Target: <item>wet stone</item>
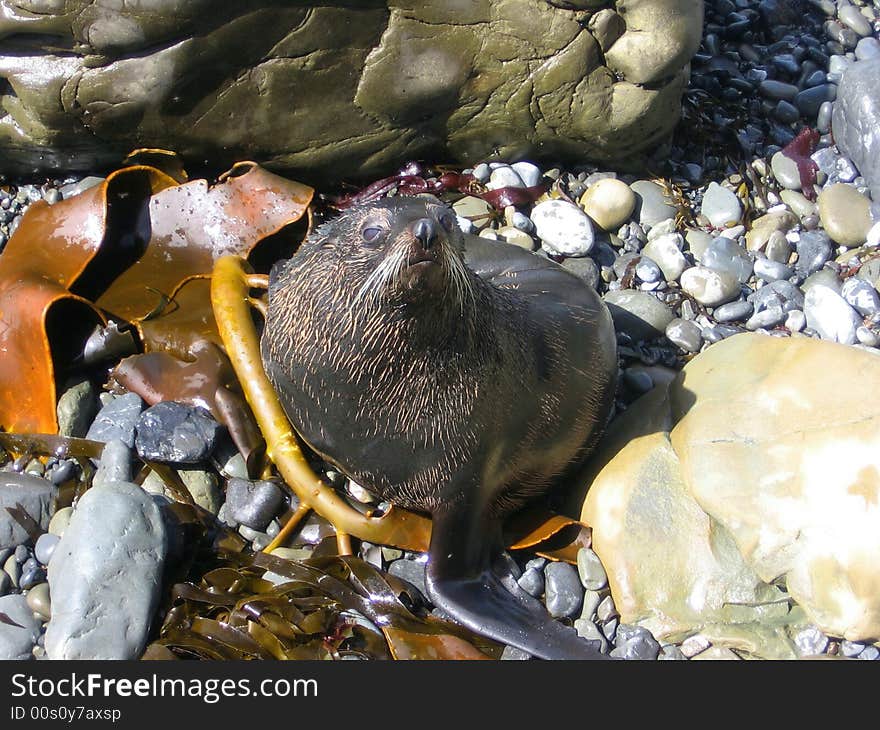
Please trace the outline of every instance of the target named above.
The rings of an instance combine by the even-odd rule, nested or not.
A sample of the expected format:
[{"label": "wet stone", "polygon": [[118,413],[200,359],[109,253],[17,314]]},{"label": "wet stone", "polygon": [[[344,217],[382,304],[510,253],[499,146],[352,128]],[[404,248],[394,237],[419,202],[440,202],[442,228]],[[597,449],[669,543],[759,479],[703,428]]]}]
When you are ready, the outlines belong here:
[{"label": "wet stone", "polygon": [[94,387],[88,379],[83,379],[67,387],[59,398],[56,410],[58,422],[58,433],[63,436],[82,437],[86,435],[90,424],[97,410],[97,395]]},{"label": "wet stone", "polygon": [[47,532],[41,535],[37,540],[35,544],[34,551],[36,559],[43,565],[48,565],[49,562],[59,541],[59,537]]},{"label": "wet stone", "polygon": [[418,589],[422,596],[428,596],[425,579],[426,569],[426,563],[405,559],[400,559],[391,563],[388,569],[389,573],[397,577],[407,581]]},{"label": "wet stone", "polygon": [[824,231],[805,231],[800,233],[800,238],[797,244],[798,258],[795,264],[796,272],[802,276],[807,276],[819,270],[832,255],[832,247],[830,239]]},{"label": "wet stone", "polygon": [[715,309],[713,315],[716,321],[724,323],[741,321],[750,317],[754,309],[753,305],[750,301],[740,300],[741,301],[730,302]]},{"label": "wet stone", "polygon": [[782,279],[787,279],[793,275],[794,271],[786,265],[767,258],[758,258],[754,263],[754,272],[757,277],[767,282],[776,281]]},{"label": "wet stone", "polygon": [[663,188],[653,182],[645,180],[639,180],[629,185],[637,197],[636,207],[639,223],[653,226],[662,221],[676,217],[676,208],[669,203]]},{"label": "wet stone", "polygon": [[650,283],[663,281],[663,272],[657,264],[651,259],[646,256],[642,256],[635,268],[636,275],[641,281]]},{"label": "wet stone", "polygon": [[669,307],[655,297],[645,292],[630,290],[609,291],[604,298],[614,321],[615,328],[625,332],[637,341],[658,337],[664,334],[666,327],[673,318],[673,314]]},{"label": "wet stone", "polygon": [[720,272],[725,272],[734,276],[741,283],[747,282],[753,271],[753,262],[747,251],[741,245],[730,239],[722,236],[713,240],[703,253],[701,261],[702,266]]},{"label": "wet stone", "polygon": [[653,660],[657,658],[661,647],[648,630],[639,626],[620,624],[617,628],[615,640],[615,648],[610,652],[611,656],[628,660]]},{"label": "wet stone", "polygon": [[833,102],[837,94],[837,86],[833,84],[823,84],[799,92],[796,98],[795,102],[802,115],[806,118],[812,119],[816,117],[822,104],[826,102]]},{"label": "wet stone", "polygon": [[161,402],[145,410],[139,417],[135,442],[139,456],[143,459],[171,463],[192,464],[203,460],[211,453],[220,430],[220,426],[205,409],[190,406],[174,402]]},{"label": "wet stone", "polygon": [[856,330],[862,323],[861,317],[839,294],[824,286],[818,285],[811,288],[805,296],[804,310],[806,317],[807,326],[815,330],[822,339],[849,345],[856,342]]},{"label": "wet stone", "polygon": [[871,35],[873,30],[869,22],[856,6],[850,5],[841,5],[838,10],[838,18],[847,26],[857,34],[863,38]]},{"label": "wet stone", "polygon": [[865,316],[870,316],[876,314],[880,309],[880,299],[876,290],[871,284],[864,280],[857,277],[851,277],[844,281],[841,291],[841,294],[848,304],[853,307],[861,314]]},{"label": "wet stone", "polygon": [[230,479],[227,484],[226,497],[226,509],[229,515],[238,523],[256,530],[263,530],[276,515],[281,507],[283,499],[282,492],[274,482],[268,481],[252,481],[241,479]]},{"label": "wet stone", "polygon": [[608,581],[606,572],[595,552],[588,548],[582,548],[578,551],[577,558],[577,569],[582,585],[588,590],[598,591],[605,587]]},{"label": "wet stone", "polygon": [[675,345],[679,347],[686,352],[693,353],[698,352],[702,344],[702,336],[700,327],[692,322],[677,318],[672,320],[666,328],[665,333],[667,338]]},{"label": "wet stone", "polygon": [[774,327],[784,321],[788,315],[780,306],[769,307],[753,314],[748,320],[745,325],[748,330],[753,331],[759,329],[765,329]]},{"label": "wet stone", "polygon": [[642,254],[650,259],[658,265],[667,281],[676,281],[688,265],[681,251],[683,243],[683,237],[677,233],[668,233],[649,240],[642,250]]},{"label": "wet stone", "polygon": [[506,645],[503,650],[499,660],[512,660],[516,661],[529,660],[532,658],[530,654],[516,647]]},{"label": "wet stone", "polygon": [[573,625],[579,636],[593,643],[601,653],[606,653],[608,648],[608,641],[595,623],[587,619],[581,618],[574,621]]},{"label": "wet stone", "polygon": [[776,179],[782,187],[793,190],[801,190],[801,184],[800,174],[795,161],[781,152],[776,152],[771,159],[771,168]]},{"label": "wet stone", "polygon": [[42,531],[46,530],[50,519],[57,487],[47,480],[29,475],[12,472],[0,472],[0,548],[15,548],[28,540],[28,533],[12,516],[7,509],[19,506],[38,524]]},{"label": "wet stone", "polygon": [[551,562],[544,568],[545,586],[545,603],[550,614],[556,618],[571,617],[581,610],[583,589],[579,580],[577,570],[567,563],[561,562]]},{"label": "wet stone", "polygon": [[739,199],[733,191],[723,187],[715,182],[711,182],[707,188],[702,201],[701,212],[709,221],[714,228],[724,228],[731,224],[739,223],[742,215],[742,206]]},{"label": "wet stone", "polygon": [[113,440],[120,440],[130,448],[134,446],[135,430],[144,403],[136,393],[127,393],[116,397],[106,405],[101,408],[88,430],[85,438],[106,443]]},{"label": "wet stone", "polygon": [[692,296],[700,303],[706,306],[714,307],[731,301],[739,296],[740,290],[740,284],[735,275],[725,271],[717,271],[704,266],[695,266],[685,271],[681,277],[681,286],[683,290]]},{"label": "wet stone", "polygon": [[589,219],[585,213],[575,205],[563,200],[547,200],[535,206],[531,213],[531,219],[535,225],[536,233],[541,240],[543,248],[550,253],[568,256],[585,256],[594,245],[594,233]]},{"label": "wet stone", "polygon": [[521,588],[534,597],[539,597],[544,593],[545,587],[544,577],[542,571],[534,568],[529,568],[523,572],[517,582]]}]

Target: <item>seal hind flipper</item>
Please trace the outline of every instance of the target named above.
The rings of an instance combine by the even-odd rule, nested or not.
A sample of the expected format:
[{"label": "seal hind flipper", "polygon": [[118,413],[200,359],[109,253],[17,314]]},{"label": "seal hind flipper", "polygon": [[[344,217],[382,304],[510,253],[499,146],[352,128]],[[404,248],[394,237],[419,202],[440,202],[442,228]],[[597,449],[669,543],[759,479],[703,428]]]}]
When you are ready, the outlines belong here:
[{"label": "seal hind flipper", "polygon": [[504,581],[491,568],[492,559],[501,553],[500,520],[488,518],[460,504],[432,514],[433,525],[426,579],[429,597],[436,606],[479,634],[518,648],[542,659],[570,659],[583,660],[606,659],[592,643],[580,637],[575,631],[552,619],[542,604],[518,586],[511,575]]}]

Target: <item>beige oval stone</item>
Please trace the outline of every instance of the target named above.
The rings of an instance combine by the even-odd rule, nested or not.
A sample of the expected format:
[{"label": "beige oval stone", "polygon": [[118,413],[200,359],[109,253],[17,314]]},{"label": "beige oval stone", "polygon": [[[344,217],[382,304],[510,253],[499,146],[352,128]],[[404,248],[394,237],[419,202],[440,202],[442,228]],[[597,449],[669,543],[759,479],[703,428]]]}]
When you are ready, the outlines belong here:
[{"label": "beige oval stone", "polygon": [[790,211],[782,211],[766,214],[754,220],[751,229],[746,234],[747,249],[753,251],[762,249],[774,231],[786,232],[799,223],[798,217]]},{"label": "beige oval stone", "polygon": [[822,190],[817,198],[820,220],[831,239],[844,246],[858,246],[866,241],[868,232],[871,228],[870,203],[867,197],[863,195],[854,187],[843,183],[837,183]]},{"label": "beige oval stone", "polygon": [[497,234],[500,239],[510,244],[515,245],[530,251],[535,250],[535,241],[529,234],[513,226],[503,226],[497,230]]},{"label": "beige oval stone", "polygon": [[60,537],[63,535],[64,531],[69,523],[73,511],[73,507],[65,507],[56,511],[49,523],[47,531],[51,534]]},{"label": "beige oval stone", "polygon": [[606,231],[614,231],[627,221],[634,211],[636,200],[635,194],[630,187],[620,180],[613,178],[605,178],[599,180],[588,188],[581,197],[579,203],[584,210],[597,225]]},{"label": "beige oval stone", "polygon": [[31,610],[45,620],[51,619],[51,604],[49,584],[45,582],[38,584],[30,589],[27,594],[26,599],[28,605]]}]

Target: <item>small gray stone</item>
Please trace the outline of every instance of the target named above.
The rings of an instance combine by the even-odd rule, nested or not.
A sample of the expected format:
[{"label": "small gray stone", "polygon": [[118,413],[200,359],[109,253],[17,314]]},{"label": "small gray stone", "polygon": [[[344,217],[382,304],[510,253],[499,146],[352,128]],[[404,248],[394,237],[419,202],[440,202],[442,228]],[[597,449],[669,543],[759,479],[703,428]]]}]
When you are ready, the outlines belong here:
[{"label": "small gray stone", "polygon": [[43,565],[48,565],[49,562],[59,541],[59,537],[48,532],[42,534],[36,541],[34,550],[36,559]]},{"label": "small gray stone", "polygon": [[860,652],[857,658],[860,660],[875,661],[880,657],[880,649],[876,646],[869,645],[864,648],[862,652]]},{"label": "small gray stone", "polygon": [[[776,119],[784,124],[793,124],[799,120],[800,114],[798,108],[789,102],[784,100],[779,100],[773,110],[773,115]],[[820,74],[822,80],[824,81],[824,74],[821,72],[816,72]]]},{"label": "small gray stone", "polygon": [[727,303],[737,298],[740,292],[740,283],[736,276],[726,271],[719,271],[703,266],[696,266],[686,270],[681,277],[681,288],[703,305],[713,307]]},{"label": "small gray stone", "polygon": [[174,402],[161,402],[143,411],[138,419],[135,443],[139,455],[142,459],[162,462],[188,464],[197,463],[206,458],[211,453],[220,430],[220,426],[205,409]]},{"label": "small gray stone", "polygon": [[802,657],[807,656],[817,656],[825,653],[829,643],[828,637],[816,626],[809,626],[796,634],[794,640],[798,655]]},{"label": "small gray stone", "polygon": [[131,479],[132,450],[127,444],[120,440],[114,439],[107,442],[102,452],[97,471],[93,478],[93,485],[101,485],[121,481],[127,481]]},{"label": "small gray stone", "polygon": [[544,593],[545,585],[544,577],[542,571],[534,568],[528,568],[517,581],[520,587],[529,594],[535,597],[539,597]]},{"label": "small gray stone", "polygon": [[880,155],[876,154],[880,145],[880,57],[856,61],[843,74],[833,112],[832,128],[834,139],[843,153],[853,161],[869,186],[873,200],[880,200]]},{"label": "small gray stone", "polygon": [[579,207],[565,200],[546,200],[536,205],[531,211],[531,220],[535,225],[536,233],[542,242],[542,247],[550,253],[568,256],[585,256],[593,246],[595,240],[592,225],[588,217]]},{"label": "small gray stone", "polygon": [[617,629],[617,633],[615,641],[615,648],[610,652],[611,656],[629,660],[655,660],[660,652],[660,645],[648,630],[640,626],[620,624]]},{"label": "small gray stone", "polygon": [[747,250],[734,241],[723,236],[719,236],[710,243],[703,252],[701,259],[701,265],[715,271],[731,274],[741,283],[748,282],[753,270],[753,262]]},{"label": "small gray stone", "polygon": [[22,565],[21,575],[19,582],[20,589],[27,590],[40,583],[46,580],[46,573],[43,567],[34,560]]},{"label": "small gray stone", "polygon": [[681,235],[673,232],[658,236],[649,240],[642,250],[642,254],[656,263],[661,269],[666,280],[670,282],[676,281],[688,265],[681,251],[684,241]]},{"label": "small gray stone", "polygon": [[829,268],[822,268],[807,277],[807,278],[801,285],[801,289],[805,295],[813,286],[820,285],[825,286],[838,293],[841,291],[842,285],[837,273],[833,270]]},{"label": "small gray stone", "polygon": [[608,641],[596,625],[596,624],[588,619],[580,618],[575,620],[573,625],[579,636],[593,643],[601,653],[606,653],[608,648]]},{"label": "small gray stone", "polygon": [[516,172],[521,180],[523,185],[527,187],[533,187],[539,185],[543,177],[543,173],[539,167],[530,162],[524,161],[512,163],[510,167]]},{"label": "small gray stone", "polygon": [[667,326],[674,316],[669,307],[655,297],[645,292],[633,290],[609,291],[604,298],[614,321],[616,329],[625,332],[636,341],[654,338],[663,335]]},{"label": "small gray stone", "polygon": [[833,104],[830,102],[824,102],[819,108],[816,120],[816,127],[819,132],[824,135],[830,133],[832,126]]},{"label": "small gray stone", "polygon": [[860,326],[856,331],[858,342],[867,347],[876,347],[880,346],[880,335],[879,335],[865,326]]},{"label": "small gray stone", "polygon": [[867,37],[861,39],[856,46],[855,51],[856,60],[866,60],[880,57],[880,41],[872,37]]},{"label": "small gray stone", "polygon": [[686,352],[694,353],[699,351],[703,341],[700,327],[692,322],[677,318],[672,320],[667,327],[665,331],[666,337],[675,345],[679,347]]},{"label": "small gray stone", "polygon": [[843,344],[854,344],[856,340],[856,329],[862,325],[861,317],[841,296],[828,287],[817,285],[809,290],[805,296],[804,311],[806,316],[807,326],[815,330],[821,338]]},{"label": "small gray stone", "polygon": [[555,618],[572,617],[580,611],[582,603],[583,589],[579,580],[577,571],[569,564],[562,562],[552,562],[547,564],[544,570],[545,582],[545,602],[549,613]]},{"label": "small gray stone", "polygon": [[15,548],[29,539],[28,532],[8,513],[7,508],[21,507],[45,532],[54,508],[54,499],[58,488],[47,480],[26,474],[14,472],[0,472],[0,548]]},{"label": "small gray stone", "polygon": [[837,91],[837,86],[834,84],[821,84],[821,85],[806,89],[798,93],[795,102],[802,115],[806,118],[811,119],[816,117],[822,104],[826,102],[832,102],[836,99]]},{"label": "small gray stone", "polygon": [[405,559],[400,559],[391,563],[388,569],[389,573],[397,577],[407,581],[418,589],[422,596],[428,596],[425,579],[426,571],[426,564],[423,562]]},{"label": "small gray stone", "polygon": [[595,552],[588,548],[582,548],[578,551],[577,558],[577,569],[582,585],[588,590],[596,591],[600,590],[606,586],[608,581],[606,572]]},{"label": "small gray stone", "polygon": [[769,307],[753,314],[745,324],[746,328],[751,331],[764,328],[772,328],[786,320],[787,314],[780,306],[775,307]]},{"label": "small gray stone", "polygon": [[196,504],[212,514],[216,515],[223,501],[218,485],[217,478],[213,473],[197,469],[179,469],[178,473],[180,477]]},{"label": "small gray stone", "polygon": [[676,660],[681,661],[687,659],[678,647],[674,645],[667,645],[662,646],[657,658],[660,661]]},{"label": "small gray stone", "polygon": [[725,323],[741,321],[751,316],[754,309],[752,302],[741,300],[722,305],[714,310],[713,317],[719,322]]},{"label": "small gray stone", "polygon": [[612,596],[610,594],[604,597],[597,607],[596,614],[599,621],[606,622],[614,618],[619,618],[619,614],[614,603]]},{"label": "small gray stone", "polygon": [[793,101],[797,95],[799,90],[795,85],[769,79],[760,83],[758,90],[761,95],[774,100],[783,99],[789,101]]},{"label": "small gray stone", "polygon": [[838,9],[838,19],[860,36],[864,38],[872,35],[873,30],[870,23],[860,11],[858,7],[851,5],[841,5]]},{"label": "small gray stone", "polygon": [[143,405],[141,398],[136,393],[127,393],[116,397],[100,410],[85,436],[89,439],[106,443],[113,440],[120,440],[130,448],[134,446],[136,424],[141,413]]},{"label": "small gray stone", "polygon": [[662,187],[651,181],[645,180],[639,180],[632,183],[630,187],[637,196],[636,208],[639,224],[653,226],[665,220],[674,218],[677,212],[676,208],[669,203],[669,199],[666,195]]},{"label": "small gray stone", "polygon": [[249,527],[255,530],[263,530],[276,515],[280,509],[283,499],[283,494],[276,484],[270,481],[252,481],[241,479],[230,479],[227,484],[226,495],[226,506],[227,514],[238,523]]},{"label": "small gray stone", "polygon": [[41,622],[35,618],[25,596],[20,594],[0,597],[0,613],[5,614],[15,625],[0,620],[0,660],[26,660],[32,658],[32,651],[38,640],[41,630]]},{"label": "small gray stone", "polygon": [[[768,259],[782,264],[787,265],[791,256],[792,250],[790,245],[785,235],[780,231],[774,231],[770,236],[765,246],[764,251]],[[783,191],[795,195],[801,195],[795,191]]]},{"label": "small gray stone", "polygon": [[635,270],[636,275],[641,281],[651,283],[662,281],[664,277],[663,272],[659,266],[653,260],[646,256],[642,256],[636,265]]},{"label": "small gray stone", "polygon": [[599,604],[603,601],[603,594],[598,591],[586,589],[584,593],[581,617],[582,618],[591,620],[596,617]]},{"label": "small gray stone", "polygon": [[864,643],[851,641],[847,640],[843,640],[840,644],[840,652],[843,656],[850,657],[856,657],[864,650],[866,645]]},{"label": "small gray stone", "polygon": [[844,281],[841,291],[841,294],[847,303],[854,308],[861,314],[865,316],[870,316],[876,314],[880,309],[880,298],[875,288],[868,282],[857,277],[851,277]]},{"label": "small gray stone", "polygon": [[754,263],[754,272],[757,277],[768,282],[791,278],[794,273],[793,269],[784,264],[765,258],[757,258]]},{"label": "small gray stone", "polygon": [[590,257],[570,257],[565,259],[562,263],[563,268],[567,269],[589,284],[594,289],[598,288],[600,276],[598,267],[595,261]]},{"label": "small gray stone", "polygon": [[825,263],[831,257],[832,249],[830,238],[824,231],[803,231],[797,244],[798,257],[795,267],[798,274],[802,276],[807,276],[821,269]]},{"label": "small gray stone", "polygon": [[740,200],[733,191],[723,187],[715,182],[711,182],[705,191],[701,206],[701,212],[714,228],[724,228],[729,225],[739,223],[742,215],[742,206]]},{"label": "small gray stone", "polygon": [[83,379],[69,385],[64,391],[59,398],[56,410],[58,422],[58,433],[63,436],[82,437],[86,435],[90,424],[97,411],[97,394],[90,380]]},{"label": "small gray stone", "polygon": [[785,319],[784,326],[792,332],[799,332],[803,330],[806,325],[806,318],[803,312],[796,309],[788,311]]},{"label": "small gray stone", "polygon": [[136,659],[142,653],[158,601],[167,543],[166,529],[161,513],[152,498],[138,486],[130,483],[119,482],[90,488],[81,498],[49,565],[49,582],[52,588],[53,615],[47,630],[45,644],[47,655],[53,659]]},{"label": "small gray stone", "polygon": [[492,170],[486,186],[488,190],[495,190],[510,187],[522,188],[524,185],[522,180],[515,170],[510,167],[505,165],[496,168]]},{"label": "small gray stone", "polygon": [[26,597],[27,603],[31,610],[41,618],[47,622],[51,617],[51,602],[48,583],[42,582],[28,590]]},{"label": "small gray stone", "polygon": [[795,309],[803,309],[804,301],[804,296],[799,289],[790,282],[785,280],[779,280],[767,284],[748,296],[748,300],[752,302],[755,310],[758,311],[779,306],[786,312]]}]

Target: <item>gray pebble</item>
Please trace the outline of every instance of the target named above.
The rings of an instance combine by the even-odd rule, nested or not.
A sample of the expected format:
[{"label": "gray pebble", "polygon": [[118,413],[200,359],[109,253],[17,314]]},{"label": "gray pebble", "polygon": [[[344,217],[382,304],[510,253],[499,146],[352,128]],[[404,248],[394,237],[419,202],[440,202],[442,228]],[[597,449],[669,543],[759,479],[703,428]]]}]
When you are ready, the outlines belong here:
[{"label": "gray pebble", "polygon": [[866,60],[880,57],[880,41],[872,37],[865,37],[860,40],[856,46],[855,50],[856,60]]},{"label": "gray pebble", "polygon": [[228,481],[226,493],[226,514],[238,523],[256,530],[263,530],[277,514],[282,504],[283,494],[279,488],[274,482],[262,480],[255,481],[233,478]]},{"label": "gray pebble", "polygon": [[488,181],[491,174],[491,169],[487,163],[481,163],[475,166],[472,173],[477,180],[484,183]]},{"label": "gray pebble", "polygon": [[804,90],[797,94],[795,102],[802,115],[808,119],[812,119],[816,117],[822,104],[826,102],[832,102],[836,99],[837,91],[837,86],[833,84],[824,84]]},{"label": "gray pebble", "polygon": [[513,163],[510,167],[517,173],[523,184],[527,187],[533,187],[539,184],[543,177],[543,173],[539,167],[530,162],[523,161]]},{"label": "gray pebble", "polygon": [[840,644],[840,652],[843,656],[850,657],[858,656],[865,648],[866,644],[859,642],[855,642],[847,640],[843,640]]},{"label": "gray pebble", "polygon": [[865,326],[859,326],[856,331],[856,335],[859,343],[867,347],[878,347],[880,344],[880,336]]},{"label": "gray pebble", "polygon": [[704,194],[701,206],[701,212],[714,228],[724,228],[731,224],[739,223],[742,216],[742,206],[740,200],[733,191],[720,185],[713,181],[707,188]]},{"label": "gray pebble", "polygon": [[751,316],[753,312],[754,308],[751,302],[743,300],[739,300],[722,305],[715,309],[713,315],[716,321],[724,323],[741,321]]},{"label": "gray pebble", "polygon": [[136,393],[127,393],[116,397],[106,405],[101,408],[88,430],[85,438],[106,443],[112,440],[120,440],[130,448],[134,447],[135,429],[143,407],[143,400]]},{"label": "gray pebble", "polygon": [[593,642],[600,652],[606,653],[608,648],[608,641],[599,629],[595,623],[587,619],[581,618],[574,621],[574,627],[578,634],[580,636],[588,641]]},{"label": "gray pebble", "polygon": [[43,565],[48,565],[49,562],[59,541],[59,537],[48,532],[42,534],[36,541],[34,550],[36,559]]},{"label": "gray pebble", "polygon": [[131,477],[132,455],[132,449],[123,441],[114,439],[107,442],[102,452],[98,468],[93,478],[93,485],[102,485],[120,481],[129,481]]},{"label": "gray pebble", "polygon": [[625,386],[637,394],[644,394],[654,388],[654,382],[650,375],[642,370],[631,368],[626,368],[623,372],[623,381]]},{"label": "gray pebble", "polygon": [[801,190],[801,181],[799,172],[795,161],[780,151],[774,154],[771,159],[771,167],[774,176],[781,186],[787,189],[794,190]]},{"label": "gray pebble", "polygon": [[614,618],[619,618],[619,614],[614,603],[612,596],[610,594],[604,597],[596,609],[596,615],[599,621],[603,622],[607,622]]},{"label": "gray pebble", "polygon": [[600,591],[586,589],[584,593],[581,616],[581,618],[593,620],[596,616],[599,604],[603,601],[603,595]]},{"label": "gray pebble", "polygon": [[793,269],[784,264],[765,258],[757,258],[754,263],[754,272],[757,277],[765,281],[770,282],[790,278],[794,273]]},{"label": "gray pebble", "polygon": [[612,618],[600,624],[600,629],[609,642],[615,642],[616,634],[619,623],[619,618]]},{"label": "gray pebble", "polygon": [[578,572],[582,585],[588,590],[598,591],[605,587],[608,581],[606,572],[595,552],[588,548],[582,548],[578,551],[577,558],[577,566]]},{"label": "gray pebble", "polygon": [[841,290],[841,294],[845,300],[861,314],[865,316],[870,316],[876,314],[880,309],[880,298],[875,288],[868,282],[857,277],[850,277],[844,281]]},{"label": "gray pebble", "polygon": [[523,572],[517,582],[521,588],[534,597],[539,597],[544,593],[545,585],[543,573],[540,569],[530,568]]},{"label": "gray pebble", "polygon": [[76,462],[70,459],[65,459],[57,463],[46,475],[51,482],[57,486],[60,486],[74,477],[76,470]]},{"label": "gray pebble", "polygon": [[400,559],[391,563],[388,569],[389,573],[397,577],[407,581],[418,589],[422,596],[427,596],[427,591],[425,579],[426,571],[426,563],[405,559]]},{"label": "gray pebble", "polygon": [[679,347],[686,352],[694,353],[699,351],[703,341],[700,327],[694,323],[686,320],[677,318],[672,320],[666,328],[665,333],[667,338],[675,345]]},{"label": "gray pebble", "polygon": [[563,268],[567,269],[589,284],[594,289],[598,288],[600,277],[599,269],[595,261],[590,257],[571,257],[565,259],[562,264]]},{"label": "gray pebble", "polygon": [[674,218],[676,214],[676,208],[668,203],[668,199],[661,187],[652,181],[640,180],[633,182],[630,186],[637,196],[636,215],[640,224],[653,226],[665,220]]},{"label": "gray pebble", "polygon": [[872,661],[877,660],[880,656],[880,650],[877,646],[869,645],[858,655],[858,660],[865,660]]},{"label": "gray pebble", "polygon": [[14,556],[17,562],[23,565],[31,557],[30,552],[28,548],[25,544],[20,544],[15,547]]},{"label": "gray pebble", "polygon": [[812,287],[818,285],[826,286],[839,294],[843,285],[836,272],[829,268],[822,268],[810,275],[801,285],[801,289],[805,295]]},{"label": "gray pebble", "polygon": [[769,283],[751,294],[746,298],[753,303],[755,311],[781,306],[784,312],[794,309],[803,309],[804,301],[804,295],[797,287],[787,280],[777,280]]},{"label": "gray pebble", "polygon": [[804,312],[806,316],[807,326],[816,331],[822,339],[849,345],[856,342],[856,329],[863,324],[861,318],[855,310],[837,293],[825,286],[816,285],[807,292],[804,305]]},{"label": "gray pebble", "polygon": [[162,462],[188,464],[197,463],[206,458],[211,453],[220,430],[220,426],[205,409],[174,402],[161,402],[142,412],[138,420],[135,444],[139,455],[142,459]]},{"label": "gray pebble", "polygon": [[856,6],[850,5],[841,5],[838,10],[838,19],[860,36],[864,38],[872,35],[873,30],[869,22]]},{"label": "gray pebble", "polygon": [[745,324],[746,328],[751,331],[764,328],[772,328],[781,323],[786,319],[787,313],[783,311],[781,307],[769,307],[753,314]]},{"label": "gray pebble", "polygon": [[578,577],[578,573],[571,565],[561,562],[551,562],[544,568],[545,586],[545,602],[549,613],[556,618],[570,617],[578,613],[581,607],[583,590]]},{"label": "gray pebble", "polygon": [[58,401],[56,411],[58,422],[58,433],[63,436],[82,437],[86,435],[90,424],[97,411],[97,394],[93,385],[88,379],[82,379],[69,385],[61,394]]},{"label": "gray pebble", "polygon": [[19,587],[23,590],[27,590],[40,583],[46,581],[46,573],[45,569],[34,561],[33,564],[26,564],[22,566],[21,576],[19,580]]},{"label": "gray pebble", "polygon": [[674,645],[666,645],[661,647],[661,649],[657,657],[658,660],[663,661],[681,661],[687,659],[680,649],[680,648]]},{"label": "gray pebble", "polygon": [[795,309],[788,312],[785,319],[784,326],[792,332],[800,332],[806,327],[806,318],[803,312],[800,310]]},{"label": "gray pebble", "polygon": [[627,660],[653,660],[657,658],[661,647],[648,630],[638,626],[622,624],[618,627],[615,642],[615,647],[609,655]]},{"label": "gray pebble", "polygon": [[640,280],[651,283],[663,280],[663,273],[659,266],[652,260],[646,256],[642,256],[635,268],[635,272]]},{"label": "gray pebble", "polygon": [[618,291],[609,291],[604,298],[614,321],[616,330],[625,332],[635,341],[650,339],[663,335],[667,326],[674,316],[671,310],[667,305],[648,293],[634,290],[620,290]]},{"label": "gray pebble", "polygon": [[19,581],[21,574],[21,569],[19,561],[18,562],[13,554],[6,559],[3,565],[3,571],[7,576],[12,587],[17,589],[19,586]]},{"label": "gray pebble", "polygon": [[832,253],[832,246],[829,236],[823,231],[805,231],[800,234],[797,244],[798,258],[794,268],[800,276],[807,276],[821,269]]},{"label": "gray pebble", "polygon": [[704,267],[720,272],[724,272],[733,275],[741,283],[747,282],[753,271],[753,262],[746,249],[736,242],[728,238],[721,236],[712,241],[702,254],[701,263]]},{"label": "gray pebble", "polygon": [[824,654],[829,644],[829,639],[817,626],[809,626],[796,634],[794,638],[795,645],[799,656],[811,656]]},{"label": "gray pebble", "polygon": [[0,596],[3,596],[7,594],[12,586],[12,583],[9,575],[4,571],[0,569]]},{"label": "gray pebble", "polygon": [[825,101],[819,108],[816,119],[816,127],[819,132],[824,135],[830,133],[832,126],[833,103]]},{"label": "gray pebble", "polygon": [[795,85],[769,79],[760,83],[758,90],[761,95],[771,99],[777,100],[782,99],[788,101],[793,101],[797,95],[799,90]]}]

